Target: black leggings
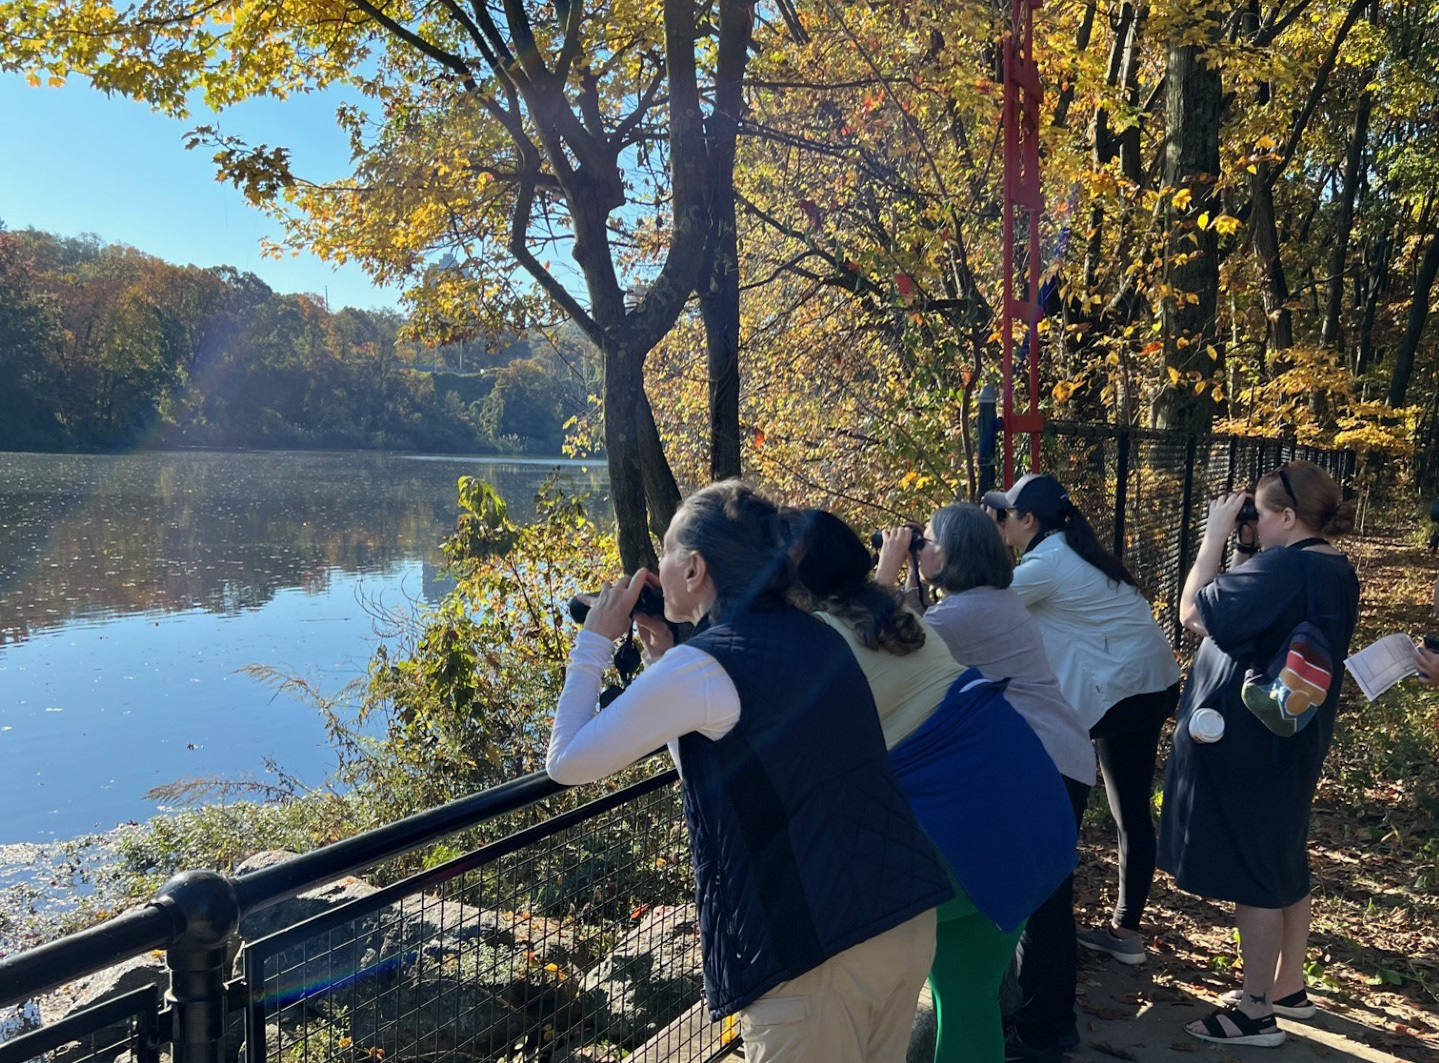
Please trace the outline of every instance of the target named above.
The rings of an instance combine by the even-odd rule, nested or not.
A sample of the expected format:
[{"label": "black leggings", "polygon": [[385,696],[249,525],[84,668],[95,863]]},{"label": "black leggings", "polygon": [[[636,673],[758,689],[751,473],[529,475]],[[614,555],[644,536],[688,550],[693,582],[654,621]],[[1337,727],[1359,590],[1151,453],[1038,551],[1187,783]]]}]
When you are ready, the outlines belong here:
[{"label": "black leggings", "polygon": [[1156,838],[1151,809],[1156,756],[1163,723],[1173,712],[1179,699],[1180,685],[1176,683],[1166,690],[1132,696],[1113,705],[1089,732],[1096,745],[1110,809],[1118,829],[1119,890],[1113,918],[1115,926],[1138,931],[1148,897],[1156,865]]}]

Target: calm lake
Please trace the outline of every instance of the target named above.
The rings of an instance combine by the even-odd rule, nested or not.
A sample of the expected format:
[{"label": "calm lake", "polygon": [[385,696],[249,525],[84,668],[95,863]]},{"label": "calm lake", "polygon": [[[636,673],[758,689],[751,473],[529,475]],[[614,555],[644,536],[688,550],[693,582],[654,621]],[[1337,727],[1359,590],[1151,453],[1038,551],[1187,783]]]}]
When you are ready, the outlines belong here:
[{"label": "calm lake", "polygon": [[356,453],[184,452],[109,456],[0,453],[0,809],[0,843],[64,838],[155,814],[158,805],[142,795],[153,786],[200,776],[263,777],[265,757],[311,785],[321,782],[332,762],[315,708],[239,672],[252,663],[275,667],[333,693],[364,673],[378,637],[376,614],[403,610],[442,594],[440,541],[454,524],[457,477],[475,475],[493,483],[520,517],[530,514],[534,490],[552,473],[604,506],[604,463]]}]

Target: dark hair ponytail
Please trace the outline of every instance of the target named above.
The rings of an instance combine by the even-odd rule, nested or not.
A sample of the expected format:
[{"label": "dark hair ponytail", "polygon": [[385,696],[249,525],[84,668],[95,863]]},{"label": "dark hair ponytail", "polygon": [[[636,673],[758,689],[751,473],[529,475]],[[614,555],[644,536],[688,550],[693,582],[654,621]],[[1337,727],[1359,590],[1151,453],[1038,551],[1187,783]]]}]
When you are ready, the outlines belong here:
[{"label": "dark hair ponytail", "polygon": [[705,561],[717,595],[710,616],[717,621],[745,610],[758,599],[769,596],[786,602],[795,584],[788,527],[776,505],[743,482],[732,479],[714,483],[692,494],[682,503],[672,522],[675,540],[681,548],[701,554]]},{"label": "dark hair ponytail", "polygon": [[1101,545],[1092,527],[1079,509],[1066,499],[1061,517],[1054,519],[1037,518],[1042,532],[1063,531],[1068,546],[1085,561],[1097,569],[1116,585],[1123,584],[1138,587],[1137,581],[1119,558]]}]

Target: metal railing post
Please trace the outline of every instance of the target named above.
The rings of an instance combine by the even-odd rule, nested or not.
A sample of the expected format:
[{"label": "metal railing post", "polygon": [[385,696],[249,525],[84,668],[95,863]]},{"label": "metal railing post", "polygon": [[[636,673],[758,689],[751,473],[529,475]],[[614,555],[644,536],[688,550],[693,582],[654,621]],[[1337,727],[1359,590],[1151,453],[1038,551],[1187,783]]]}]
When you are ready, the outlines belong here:
[{"label": "metal railing post", "polygon": [[995,486],[996,446],[997,429],[996,394],[993,385],[985,384],[980,390],[978,404],[978,489],[980,497]]},{"label": "metal railing post", "polygon": [[1179,532],[1179,546],[1178,569],[1176,576],[1173,626],[1174,630],[1172,642],[1179,647],[1183,632],[1181,619],[1182,591],[1190,563],[1190,535],[1191,513],[1193,501],[1194,469],[1197,445],[1197,438],[1191,434],[1186,441],[1184,474]]},{"label": "metal railing post", "polygon": [[1128,479],[1130,468],[1130,435],[1128,429],[1123,429],[1118,433],[1117,440],[1118,453],[1117,458],[1117,479],[1114,508],[1113,549],[1114,555],[1122,560],[1124,555],[1125,529],[1128,489]]},{"label": "metal railing post", "polygon": [[163,887],[152,903],[167,910],[174,921],[177,937],[165,954],[172,981],[165,997],[171,1006],[173,1017],[172,1038],[174,1063],[224,1063],[225,979],[229,962],[229,945],[238,932],[241,911],[232,881],[211,871],[187,871],[172,877]]}]

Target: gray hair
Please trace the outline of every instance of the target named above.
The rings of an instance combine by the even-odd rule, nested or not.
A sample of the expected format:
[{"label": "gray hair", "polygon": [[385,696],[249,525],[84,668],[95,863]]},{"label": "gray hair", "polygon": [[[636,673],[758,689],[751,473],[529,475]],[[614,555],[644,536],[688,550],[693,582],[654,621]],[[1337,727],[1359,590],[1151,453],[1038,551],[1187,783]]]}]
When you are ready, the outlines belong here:
[{"label": "gray hair", "polygon": [[1013,576],[1013,560],[993,519],[975,504],[957,503],[938,510],[930,519],[934,542],[942,556],[942,566],[931,582],[951,593],[987,586],[1002,589],[1010,587]]}]

